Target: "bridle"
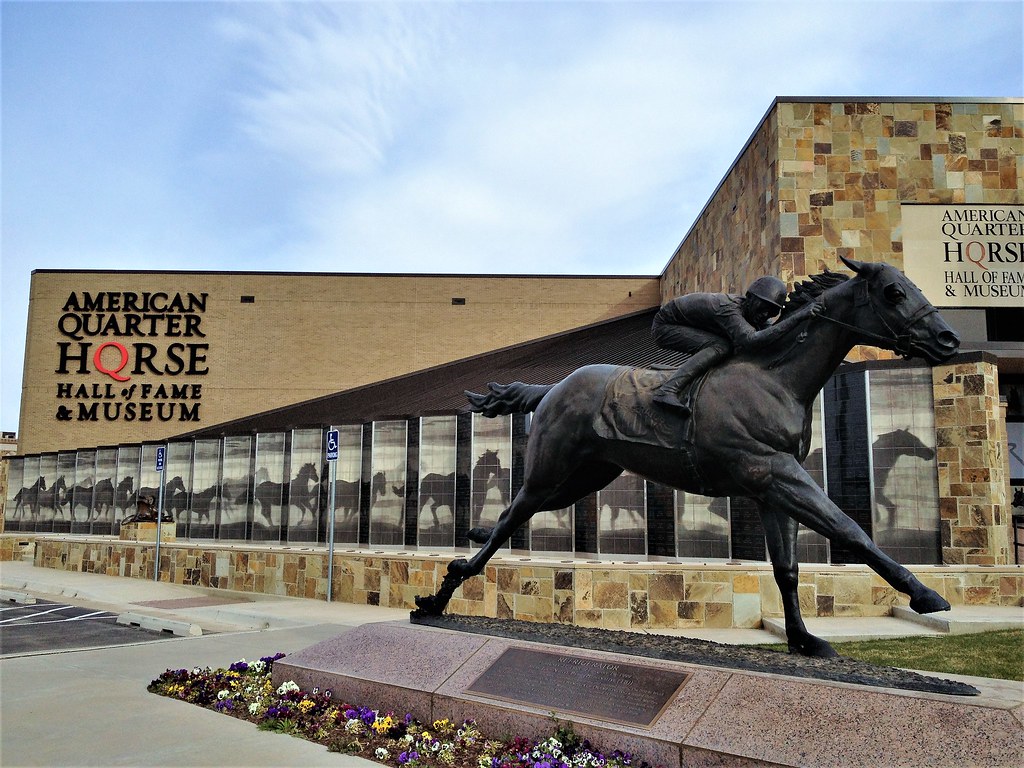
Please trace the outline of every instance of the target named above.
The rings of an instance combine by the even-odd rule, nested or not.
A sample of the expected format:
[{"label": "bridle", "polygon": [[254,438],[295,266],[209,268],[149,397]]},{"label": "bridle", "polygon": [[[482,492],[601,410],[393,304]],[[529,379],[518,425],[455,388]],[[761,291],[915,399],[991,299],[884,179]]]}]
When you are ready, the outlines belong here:
[{"label": "bridle", "polygon": [[813,316],[851,331],[877,345],[890,348],[905,358],[913,357],[913,343],[910,331],[915,325],[938,311],[937,308],[926,302],[912,315],[907,320],[899,331],[894,329],[879,310],[865,280],[855,286],[854,305],[859,306],[869,305],[872,311],[890,335],[887,336],[864,330],[823,313]]}]

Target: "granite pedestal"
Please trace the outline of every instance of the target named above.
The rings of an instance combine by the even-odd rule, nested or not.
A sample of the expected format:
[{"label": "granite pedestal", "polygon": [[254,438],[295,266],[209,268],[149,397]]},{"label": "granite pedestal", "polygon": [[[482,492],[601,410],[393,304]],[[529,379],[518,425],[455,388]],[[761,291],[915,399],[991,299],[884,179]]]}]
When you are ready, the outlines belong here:
[{"label": "granite pedestal", "polygon": [[[438,718],[475,719],[486,734],[546,738],[555,726],[552,717],[572,722],[576,732],[603,750],[619,749],[666,768],[689,766],[958,766],[1019,766],[1024,749],[1024,695],[998,698],[966,697],[904,691],[733,670],[527,642],[393,622],[366,625],[281,659],[274,667],[274,684],[293,679],[302,689],[331,689],[336,700],[414,716],[426,724]],[[683,683],[669,690],[663,707],[648,724],[619,721],[594,705],[584,691],[565,700],[566,707],[535,703],[536,681],[525,675],[519,698],[512,683],[497,696],[487,677],[502,669],[507,675],[510,650],[565,656],[568,667],[594,665],[618,670],[621,665],[640,666],[653,676],[676,674]]]}]

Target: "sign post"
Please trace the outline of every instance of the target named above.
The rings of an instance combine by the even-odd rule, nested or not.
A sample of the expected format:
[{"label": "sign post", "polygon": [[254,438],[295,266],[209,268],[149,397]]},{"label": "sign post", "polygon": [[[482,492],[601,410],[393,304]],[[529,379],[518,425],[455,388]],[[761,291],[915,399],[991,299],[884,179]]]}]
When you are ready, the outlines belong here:
[{"label": "sign post", "polygon": [[156,450],[155,468],[159,475],[159,486],[157,512],[157,521],[155,543],[154,581],[159,581],[159,570],[162,516],[164,495],[166,454],[166,446],[159,446]]},{"label": "sign post", "polygon": [[327,602],[332,602],[335,519],[335,489],[340,435],[337,429],[328,430],[326,442],[326,459],[330,467],[328,530],[328,569]]}]

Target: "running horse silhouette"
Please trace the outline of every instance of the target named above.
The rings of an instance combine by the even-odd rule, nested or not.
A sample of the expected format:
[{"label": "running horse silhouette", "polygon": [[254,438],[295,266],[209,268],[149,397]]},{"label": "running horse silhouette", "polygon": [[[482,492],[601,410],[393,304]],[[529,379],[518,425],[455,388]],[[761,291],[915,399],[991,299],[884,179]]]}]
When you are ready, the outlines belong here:
[{"label": "running horse silhouette", "polygon": [[45,477],[39,476],[32,485],[22,488],[14,495],[15,509],[11,519],[16,515],[23,520],[27,509],[33,520],[37,517],[38,509],[39,505],[38,500],[39,493],[47,489]]},{"label": "running horse silhouette", "polygon": [[889,528],[896,527],[898,505],[884,493],[887,480],[896,465],[896,459],[900,456],[907,456],[927,461],[935,458],[935,451],[926,445],[908,429],[897,429],[879,436],[872,445],[872,451],[888,450],[894,453],[892,461],[884,464],[875,462],[873,472],[873,481],[876,504],[886,510]]},{"label": "running horse silhouette", "polygon": [[799,312],[807,319],[767,349],[738,353],[696,382],[691,418],[653,403],[651,394],[672,372],[636,370],[614,365],[585,365],[555,385],[491,384],[489,395],[467,394],[475,410],[487,415],[534,411],[522,487],[472,558],[452,561],[437,594],[418,598],[414,617],[441,614],[458,585],[477,574],[514,531],[539,511],[563,508],[604,487],[625,469],[667,486],[705,495],[749,497],[758,507],[782,600],[790,652],[823,657],[836,655],[830,644],[807,631],[799,610],[796,543],[799,523],[851,549],[894,588],[910,596],[910,606],[920,614],[949,609],[949,603],[882,552],[857,524],[841,511],[799,464],[809,450],[812,405],[816,395],[855,344],[867,343],[938,364],[955,355],[960,339],[903,273],[888,265],[843,259],[855,277],[827,271],[800,284],[790,295],[784,314]]},{"label": "running horse silhouette", "polygon": [[[260,511],[268,525],[273,525],[271,514],[272,505],[285,502],[298,507],[301,512],[301,517],[297,524],[301,524],[305,521],[306,513],[310,512],[315,523],[316,519],[316,510],[320,489],[318,473],[313,463],[306,463],[298,471],[296,477],[287,484],[288,492],[287,498],[282,497],[286,484],[267,481],[258,483],[254,492],[256,501],[260,503]],[[239,503],[245,503],[244,493],[235,500]]]}]

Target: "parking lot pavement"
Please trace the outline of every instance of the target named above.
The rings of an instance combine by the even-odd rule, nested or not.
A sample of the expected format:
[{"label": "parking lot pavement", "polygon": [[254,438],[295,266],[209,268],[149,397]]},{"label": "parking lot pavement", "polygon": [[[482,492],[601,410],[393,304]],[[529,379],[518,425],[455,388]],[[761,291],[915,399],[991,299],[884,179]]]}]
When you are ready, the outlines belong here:
[{"label": "parking lot pavement", "polygon": [[164,632],[144,629],[138,626],[117,624],[117,612],[40,600],[30,604],[0,606],[0,656],[5,657],[39,653],[124,645],[165,639],[169,636]]}]

